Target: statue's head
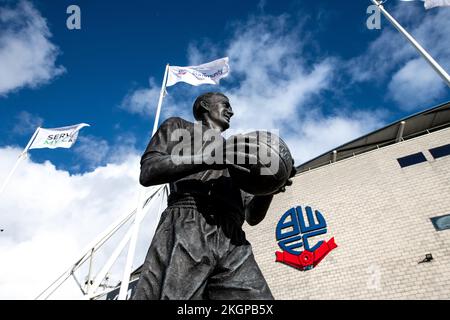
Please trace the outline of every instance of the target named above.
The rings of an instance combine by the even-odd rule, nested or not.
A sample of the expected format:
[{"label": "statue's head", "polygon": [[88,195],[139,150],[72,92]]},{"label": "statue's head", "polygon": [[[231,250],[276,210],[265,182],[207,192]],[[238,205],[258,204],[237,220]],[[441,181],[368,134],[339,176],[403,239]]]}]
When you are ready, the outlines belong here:
[{"label": "statue's head", "polygon": [[196,120],[201,121],[206,125],[214,129],[217,129],[221,131],[224,131],[228,129],[230,125],[230,120],[234,113],[233,112],[228,98],[224,94],[217,92],[209,92],[199,96],[194,103],[193,108],[193,113]]}]

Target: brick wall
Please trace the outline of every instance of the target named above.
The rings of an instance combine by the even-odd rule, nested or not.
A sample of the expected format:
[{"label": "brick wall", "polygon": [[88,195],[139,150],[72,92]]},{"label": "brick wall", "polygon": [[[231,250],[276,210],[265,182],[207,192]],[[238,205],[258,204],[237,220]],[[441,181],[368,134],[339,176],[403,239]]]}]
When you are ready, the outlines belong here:
[{"label": "brick wall", "polygon": [[[254,227],[244,226],[248,239],[252,244],[256,259],[276,299],[450,299],[450,230],[436,231],[429,218],[450,213],[450,156],[434,160],[427,149],[450,143],[450,128],[438,131],[347,159],[301,174],[294,178],[294,185],[284,193],[276,196],[264,221]],[[275,228],[283,213],[297,205],[304,206],[308,205],[322,213],[328,225],[328,233],[316,240],[335,238],[338,248],[333,251],[313,270],[300,271],[275,261],[275,251],[280,251],[275,239]],[[396,159],[420,151],[424,153],[429,161],[401,169]],[[419,263],[427,253],[432,253],[434,260],[428,263]],[[312,238],[311,246],[317,242]]]}]

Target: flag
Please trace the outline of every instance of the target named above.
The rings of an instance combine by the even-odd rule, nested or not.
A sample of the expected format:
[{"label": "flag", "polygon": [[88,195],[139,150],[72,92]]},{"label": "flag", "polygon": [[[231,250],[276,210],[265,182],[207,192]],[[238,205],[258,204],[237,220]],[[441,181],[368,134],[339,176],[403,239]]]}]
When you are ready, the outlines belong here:
[{"label": "flag", "polygon": [[[450,0],[420,0],[424,2],[424,5],[425,9],[429,9],[437,7],[450,6]],[[417,1],[415,0],[400,0],[403,1],[409,1],[407,2],[413,1]]]},{"label": "flag", "polygon": [[227,76],[230,70],[228,62],[230,58],[226,57],[211,62],[196,66],[178,67],[180,66],[169,66],[168,77],[166,87],[171,86],[179,82],[184,82],[196,86],[204,84],[212,84],[214,85],[219,84],[219,80]]},{"label": "flag", "polygon": [[70,148],[75,142],[78,136],[79,130],[90,125],[83,123],[75,125],[64,127],[47,129],[41,128],[38,131],[36,137],[29,148],[30,149],[48,148],[52,149],[57,148]]}]

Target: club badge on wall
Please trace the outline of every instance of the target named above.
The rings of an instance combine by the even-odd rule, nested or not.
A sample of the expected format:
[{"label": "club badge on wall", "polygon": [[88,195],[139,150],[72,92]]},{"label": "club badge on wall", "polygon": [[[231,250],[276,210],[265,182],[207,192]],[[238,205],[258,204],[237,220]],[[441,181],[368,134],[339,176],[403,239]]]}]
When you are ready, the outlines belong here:
[{"label": "club badge on wall", "polygon": [[276,262],[280,262],[301,270],[310,270],[317,266],[331,251],[337,247],[334,237],[327,241],[319,241],[311,247],[312,238],[327,233],[327,224],[322,214],[317,210],[313,211],[311,207],[307,206],[303,210],[301,206],[297,206],[290,209],[282,215],[278,223],[276,229],[276,239],[282,251],[276,251]]}]

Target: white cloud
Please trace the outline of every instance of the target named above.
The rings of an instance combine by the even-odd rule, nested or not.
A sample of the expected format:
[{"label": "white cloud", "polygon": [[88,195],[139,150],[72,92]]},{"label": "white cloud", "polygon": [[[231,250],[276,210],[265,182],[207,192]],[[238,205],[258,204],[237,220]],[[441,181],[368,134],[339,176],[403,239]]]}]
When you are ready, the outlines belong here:
[{"label": "white cloud", "polygon": [[[149,84],[150,84],[148,88],[138,88],[130,91],[123,99],[119,107],[120,108],[132,114],[136,114],[144,117],[150,119],[150,116],[155,116],[158,104],[161,88],[161,84],[157,85],[154,79],[150,77]],[[161,110],[160,121],[172,116],[179,116],[187,118],[192,117],[192,105],[188,103],[189,107],[186,109],[186,103],[182,101],[182,99],[176,97],[172,92],[172,86],[166,90]]]},{"label": "white cloud", "polygon": [[257,5],[258,10],[261,10],[259,11],[264,12],[265,6],[266,8],[267,0],[260,0]]},{"label": "white cloud", "polygon": [[155,81],[152,77],[149,81],[149,88],[141,88],[130,91],[125,97],[122,102],[120,106],[123,109],[131,113],[135,114],[139,114],[145,116],[155,113],[159,99],[160,93],[161,88],[156,85]]},{"label": "white cloud", "polygon": [[[235,114],[231,121],[231,129],[226,133],[246,132],[256,130],[278,130],[282,138],[288,142],[297,164],[301,163],[357,137],[382,126],[383,113],[376,111],[368,112],[362,117],[342,105],[327,105],[326,94],[333,90],[334,80],[339,71],[337,58],[329,57],[312,59],[310,47],[314,45],[312,35],[305,30],[303,21],[294,20],[288,15],[272,16],[260,14],[249,18],[246,22],[231,24],[232,36],[225,45],[214,44],[208,39],[191,42],[187,49],[189,66],[203,63],[225,56],[230,58],[230,75],[222,81],[220,86],[204,86],[196,87],[180,85],[169,88],[169,94],[164,101],[161,119],[171,116],[180,116],[192,121],[192,104],[198,94],[208,91],[223,91],[230,99]],[[159,90],[154,81],[150,81],[150,89],[139,89],[132,92],[125,97],[122,107],[130,112],[147,116],[155,113]],[[360,106],[367,110],[370,106]],[[147,101],[154,101],[153,105]]]},{"label": "white cloud", "polygon": [[108,158],[110,162],[115,163],[120,163],[124,161],[128,158],[130,154],[139,154],[143,151],[135,149],[136,143],[136,137],[130,133],[125,133],[117,136],[115,138],[113,146]]},{"label": "white cloud", "polygon": [[84,161],[90,169],[94,168],[102,164],[106,160],[108,155],[110,151],[110,147],[107,141],[103,139],[90,135],[80,135],[77,140],[74,150],[78,157]]},{"label": "white cloud", "polygon": [[411,110],[418,106],[427,106],[430,102],[430,97],[441,97],[446,94],[447,87],[436,73],[422,58],[407,61],[407,64],[394,74],[388,86],[391,97],[395,101],[405,109],[407,110]]},{"label": "white cloud", "polygon": [[[38,164],[29,159],[22,162],[5,191],[0,197],[0,209],[1,215],[0,226],[5,231],[0,234],[0,299],[33,299],[71,264],[76,255],[101,232],[115,220],[127,212],[131,212],[136,205],[138,190],[139,158],[136,154],[132,154],[121,163],[111,164],[97,168],[91,172],[79,175],[70,175],[67,171],[58,170],[49,162]],[[134,268],[142,263],[149,245],[150,233],[155,223],[154,213],[146,221],[138,245]],[[21,150],[9,147],[0,149],[0,182],[5,178]],[[54,297],[67,298],[82,297],[73,279],[69,279],[68,286]],[[109,246],[94,257],[94,270],[98,271],[112,251],[113,246]],[[124,266],[124,256],[118,264]],[[116,273],[115,281],[120,280]]]},{"label": "white cloud", "polygon": [[196,40],[196,41],[190,43],[187,50],[188,58],[188,65],[198,65],[202,64],[224,57],[224,55],[220,52],[218,47],[209,39],[203,39],[200,41]]},{"label": "white cloud", "polygon": [[28,134],[32,134],[36,129],[36,128],[41,126],[43,122],[43,118],[40,117],[36,115],[34,115],[26,111],[22,111],[18,113],[16,117],[17,121],[14,126],[13,128],[13,132],[22,135]]},{"label": "white cloud", "polygon": [[[363,117],[355,113],[351,114],[337,106],[326,106],[328,114],[321,108],[323,96],[331,88],[336,71],[335,60],[331,57],[320,59],[312,63],[305,58],[308,44],[303,39],[309,39],[309,35],[303,31],[301,24],[292,26],[287,15],[277,16],[260,16],[252,18],[244,24],[235,25],[236,31],[225,52],[230,57],[231,77],[223,80],[231,83],[231,88],[225,92],[229,97],[235,114],[231,122],[232,131],[247,131],[259,129],[279,130],[281,136],[288,144],[298,165],[330,149],[370,131],[381,125],[381,116],[378,112],[368,113]],[[200,59],[199,52],[205,52],[206,56],[201,60],[208,61],[208,51],[202,49],[188,51],[195,53],[195,59]]]},{"label": "white cloud", "polygon": [[[89,170],[92,170],[99,166],[109,163],[116,164],[121,163],[127,159],[128,159],[130,154],[138,154],[139,152],[135,147],[136,143],[136,139],[132,134],[126,133],[116,136],[113,142],[110,143],[104,139],[91,135],[80,135],[74,147],[74,151],[78,159],[82,160]],[[78,169],[82,166],[77,165],[74,169]]]},{"label": "white cloud", "polygon": [[51,34],[48,28],[46,21],[29,1],[22,0],[15,6],[9,6],[5,5],[0,12],[0,96],[23,87],[29,87],[33,88],[39,85],[47,83],[53,78],[63,73],[65,68],[56,65],[56,59],[59,53],[58,48],[50,40]]},{"label": "white cloud", "polygon": [[[445,94],[447,87],[445,83],[402,35],[387,21],[383,19],[383,29],[380,36],[370,44],[367,50],[360,56],[349,61],[347,67],[354,81],[372,81],[380,84],[386,82],[388,87],[387,96],[397,103],[401,108],[408,111],[433,105],[439,101]],[[393,15],[442,66],[446,70],[450,70],[450,45],[448,47],[450,31],[450,10],[438,9],[426,11],[422,8],[402,3],[396,6],[391,10]]]},{"label": "white cloud", "polygon": [[377,114],[365,112],[358,112],[351,117],[340,116],[330,117],[313,118],[306,121],[298,128],[300,133],[297,137],[291,135],[286,142],[290,145],[295,145],[299,147],[292,149],[295,158],[300,160],[298,164],[339,146],[345,142],[348,142],[366,133],[369,128],[378,128],[382,126],[382,122]]}]

